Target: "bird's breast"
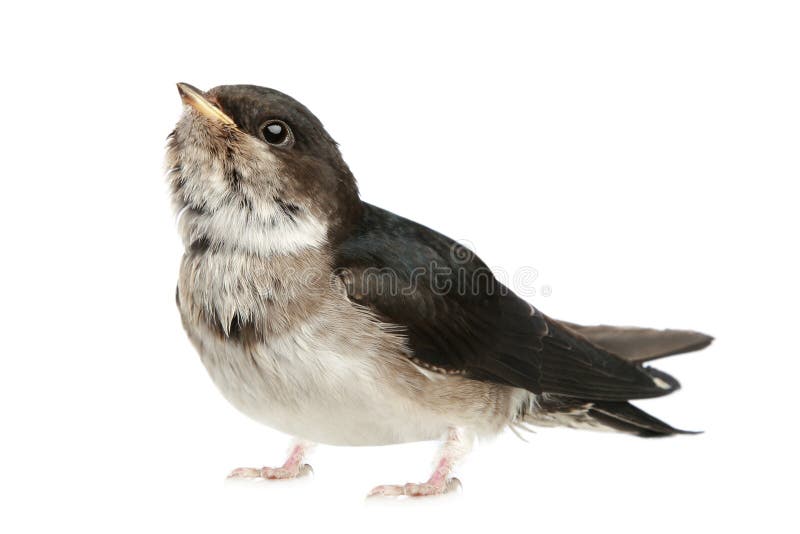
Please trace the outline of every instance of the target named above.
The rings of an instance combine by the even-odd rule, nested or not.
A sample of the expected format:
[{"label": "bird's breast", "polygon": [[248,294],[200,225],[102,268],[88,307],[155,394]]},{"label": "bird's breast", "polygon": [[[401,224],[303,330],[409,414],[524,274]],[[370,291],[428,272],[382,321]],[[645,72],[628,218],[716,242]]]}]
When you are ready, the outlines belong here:
[{"label": "bird's breast", "polygon": [[204,339],[199,345],[201,358],[211,378],[225,397],[238,409],[255,420],[286,433],[318,442],[341,445],[376,445],[438,438],[447,427],[445,418],[415,402],[411,377],[404,377],[399,364],[388,361],[387,355],[378,353],[373,346],[357,342],[346,344],[336,339],[347,334],[337,331],[335,326],[313,319],[280,336],[272,336],[254,343],[235,341],[223,338],[210,331],[204,333],[194,332]]},{"label": "bird's breast", "polygon": [[286,266],[287,259],[278,273],[275,265],[255,264],[250,258],[186,256],[183,261],[178,290],[178,302],[184,325],[214,383],[232,404],[250,417],[281,431],[315,441],[334,444],[382,444],[438,438],[447,426],[444,418],[419,404],[415,392],[426,379],[405,357],[403,339],[384,330],[367,311],[352,304],[342,290],[321,275],[325,270],[317,263],[314,272],[298,272],[311,264]]},{"label": "bird's breast", "polygon": [[302,282],[287,270],[278,275],[273,266],[254,264],[250,258],[215,257],[201,258],[186,257],[182,265],[177,298],[184,325],[215,385],[236,408],[254,419],[286,433],[317,442],[342,445],[375,445],[437,439],[451,426],[472,426],[480,433],[495,432],[506,423],[512,410],[508,400],[508,388],[455,376],[427,376],[409,360],[404,338],[378,321],[367,309],[354,305],[336,283],[309,285],[309,280],[324,280],[318,273],[305,273]]}]

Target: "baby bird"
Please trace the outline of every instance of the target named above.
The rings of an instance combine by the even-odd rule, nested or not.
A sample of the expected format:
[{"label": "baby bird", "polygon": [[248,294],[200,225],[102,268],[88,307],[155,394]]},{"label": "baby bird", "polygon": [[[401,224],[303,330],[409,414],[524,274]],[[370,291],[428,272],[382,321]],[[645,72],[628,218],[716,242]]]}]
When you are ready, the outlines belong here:
[{"label": "baby bird", "polygon": [[450,472],[476,436],[491,435],[528,424],[614,430],[642,436],[665,436],[683,432],[645,413],[627,401],[668,395],[680,386],[671,376],[642,364],[650,359],[705,348],[713,338],[691,331],[577,325],[548,317],[502,285],[474,252],[434,230],[362,201],[354,178],[330,135],[307,108],[282,92],[250,85],[219,86],[205,93],[185,83],[177,84],[185,109],[167,143],[168,178],[185,252],[181,264],[176,298],[185,329],[215,385],[234,406],[253,419],[298,438],[283,466],[233,470],[232,477],[294,478],[310,472],[304,459],[311,444],[378,445],[440,439],[445,441],[432,476],[423,483],[377,486],[369,495],[439,495],[460,486]]}]

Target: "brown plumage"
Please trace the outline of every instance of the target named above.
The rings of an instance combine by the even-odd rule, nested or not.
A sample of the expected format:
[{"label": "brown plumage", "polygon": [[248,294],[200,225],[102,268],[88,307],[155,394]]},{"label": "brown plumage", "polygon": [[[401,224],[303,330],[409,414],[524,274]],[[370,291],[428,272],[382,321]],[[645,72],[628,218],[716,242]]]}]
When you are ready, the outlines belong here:
[{"label": "brown plumage", "polygon": [[[437,473],[424,485],[379,487],[377,494],[426,494],[443,492],[454,486],[446,477],[469,436],[492,434],[527,423],[610,429],[651,436],[680,432],[629,404],[628,400],[666,395],[679,387],[672,377],[641,364],[650,359],[705,347],[712,339],[696,332],[605,327],[585,327],[550,319],[498,282],[476,254],[433,230],[361,201],[354,179],[333,141],[313,114],[296,101],[278,91],[252,86],[222,86],[205,93],[185,84],[178,85],[187,108],[169,139],[167,158],[173,201],[180,216],[179,229],[186,248],[179,276],[177,299],[184,326],[216,385],[235,406],[254,419],[306,440],[335,444],[372,445],[449,437]],[[303,473],[301,445],[279,470],[237,470],[236,476],[290,477]]]}]

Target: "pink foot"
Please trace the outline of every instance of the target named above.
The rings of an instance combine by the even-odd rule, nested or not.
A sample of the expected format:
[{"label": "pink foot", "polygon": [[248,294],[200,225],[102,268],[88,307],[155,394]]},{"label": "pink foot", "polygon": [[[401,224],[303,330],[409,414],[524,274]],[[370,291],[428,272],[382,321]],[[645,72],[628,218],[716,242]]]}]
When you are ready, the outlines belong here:
[{"label": "pink foot", "polygon": [[272,480],[281,480],[297,478],[313,473],[312,467],[308,464],[303,464],[295,467],[283,467],[273,468],[269,467],[257,468],[249,468],[247,467],[234,469],[227,477],[233,479],[246,478],[260,478]]},{"label": "pink foot", "polygon": [[442,495],[453,492],[461,488],[461,484],[458,478],[451,478],[442,480],[442,483],[433,483],[429,482],[421,483],[408,483],[404,485],[381,485],[373,488],[366,497],[392,496],[401,496],[420,497],[427,496]]},{"label": "pink foot", "polygon": [[294,445],[288,458],[283,466],[275,468],[268,467],[258,468],[238,468],[231,472],[228,478],[233,479],[261,478],[271,480],[284,480],[297,478],[305,476],[314,472],[309,464],[301,463],[310,445],[304,442],[299,442]]},{"label": "pink foot", "polygon": [[421,497],[447,494],[461,488],[461,482],[456,478],[449,478],[457,460],[465,453],[465,439],[457,429],[453,428],[449,432],[435,469],[429,480],[423,483],[408,483],[404,485],[381,485],[372,489],[367,496],[368,498],[381,496],[392,497],[400,496]]}]

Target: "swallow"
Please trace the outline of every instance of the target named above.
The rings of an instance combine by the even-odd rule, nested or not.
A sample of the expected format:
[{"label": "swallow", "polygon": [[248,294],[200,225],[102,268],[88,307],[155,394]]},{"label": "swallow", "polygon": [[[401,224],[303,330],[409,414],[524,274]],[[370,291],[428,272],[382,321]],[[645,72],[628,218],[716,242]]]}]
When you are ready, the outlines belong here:
[{"label": "swallow", "polygon": [[434,471],[425,482],[377,486],[369,496],[428,496],[454,491],[461,483],[452,476],[457,461],[468,451],[475,438],[536,426],[560,426],[622,432],[647,438],[685,433],[635,407],[628,401],[664,396],[680,388],[676,379],[644,363],[656,358],[702,349],[713,339],[697,331],[580,325],[548,317],[497,280],[485,263],[471,249],[429,228],[361,200],[355,180],[331,135],[304,105],[277,90],[250,85],[219,86],[206,92],[181,82],[177,85],[184,109],[167,143],[167,177],[185,251],[181,261],[176,297],[183,325],[215,385],[232,405],[256,421],[295,437],[287,459],[280,467],[234,469],[231,478],[295,479],[312,471],[304,461],[314,443],[348,446],[370,446],[442,439]]}]

